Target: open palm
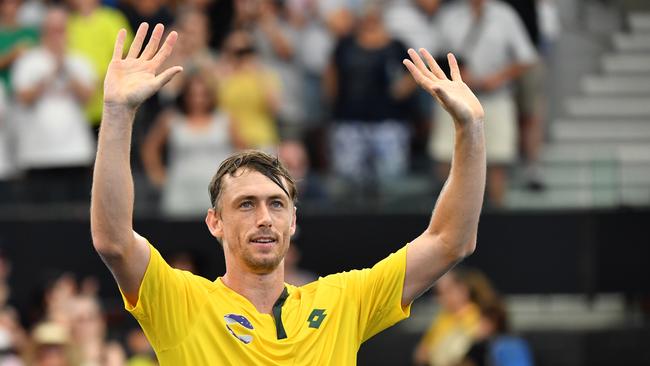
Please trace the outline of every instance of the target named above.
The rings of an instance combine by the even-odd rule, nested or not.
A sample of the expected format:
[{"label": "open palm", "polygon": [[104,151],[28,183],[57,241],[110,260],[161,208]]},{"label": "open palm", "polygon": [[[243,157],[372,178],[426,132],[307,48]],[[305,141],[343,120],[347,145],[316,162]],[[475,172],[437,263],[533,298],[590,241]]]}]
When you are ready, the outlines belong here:
[{"label": "open palm", "polygon": [[424,89],[437,99],[440,103],[452,116],[457,123],[468,123],[476,121],[482,121],[484,117],[484,112],[480,103],[474,94],[470,89],[462,80],[457,62],[452,53],[448,54],[450,68],[451,80],[449,80],[429,52],[422,48],[419,50],[429,67],[428,69],[420,56],[411,48],[408,52],[411,60],[405,59],[403,62],[417,83]]},{"label": "open palm", "polygon": [[104,84],[104,103],[109,104],[126,106],[134,108],[140,104],[156,92],[176,74],[183,69],[179,66],[174,66],[167,69],[157,75],[159,68],[169,56],[178,37],[177,32],[171,32],[167,37],[162,46],[158,49],[165,27],[159,23],[153,30],[151,38],[141,54],[140,53],[148,28],[148,23],[142,23],[138,29],[127,55],[123,58],[123,49],[126,36],[126,31],[122,29],[118,34],[115,44],[113,56],[108,68]]}]

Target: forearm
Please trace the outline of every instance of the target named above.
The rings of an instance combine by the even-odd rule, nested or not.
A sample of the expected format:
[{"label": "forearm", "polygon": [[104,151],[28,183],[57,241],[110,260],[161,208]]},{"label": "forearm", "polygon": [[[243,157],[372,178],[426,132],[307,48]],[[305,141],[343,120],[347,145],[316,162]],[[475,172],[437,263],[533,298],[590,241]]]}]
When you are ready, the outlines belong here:
[{"label": "forearm", "polygon": [[99,137],[97,154],[94,171],[91,201],[91,230],[94,244],[97,250],[104,255],[113,255],[122,253],[133,240],[132,223],[134,196],[133,183],[130,166],[130,150],[132,126],[135,111],[125,107],[111,107],[105,105]]},{"label": "forearm", "polygon": [[478,222],[484,195],[486,172],[486,162],[483,121],[475,121],[461,126],[457,123],[455,139],[455,145],[450,174],[440,195],[429,226],[428,231],[438,237],[446,245],[445,249],[453,253],[463,256],[470,254],[474,248]]},{"label": "forearm", "polygon": [[79,101],[83,104],[87,103],[93,94],[93,89],[76,80],[72,77],[69,81],[69,87],[72,92]]}]

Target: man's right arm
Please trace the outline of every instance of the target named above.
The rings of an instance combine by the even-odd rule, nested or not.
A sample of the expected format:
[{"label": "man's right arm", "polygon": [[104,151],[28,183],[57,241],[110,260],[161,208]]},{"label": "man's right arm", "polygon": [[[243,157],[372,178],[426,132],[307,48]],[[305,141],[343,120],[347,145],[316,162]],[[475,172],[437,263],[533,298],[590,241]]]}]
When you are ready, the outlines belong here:
[{"label": "man's right arm", "polygon": [[158,48],[164,29],[160,24],[155,27],[151,39],[140,55],[140,51],[149,25],[144,24],[139,28],[126,58],[122,58],[123,46],[127,31],[121,30],[118,34],[113,55],[104,83],[104,106],[93,179],[91,202],[91,230],[94,246],[113,274],[128,301],[133,305],[137,304],[139,288],[149,261],[150,250],[146,240],[135,233],[132,228],[134,193],[130,165],[130,149],[132,125],[137,107],[158,90],[176,74],[182,70],[177,65],[158,74],[158,70],[170,53],[177,38],[176,32],[171,32],[160,49]]}]

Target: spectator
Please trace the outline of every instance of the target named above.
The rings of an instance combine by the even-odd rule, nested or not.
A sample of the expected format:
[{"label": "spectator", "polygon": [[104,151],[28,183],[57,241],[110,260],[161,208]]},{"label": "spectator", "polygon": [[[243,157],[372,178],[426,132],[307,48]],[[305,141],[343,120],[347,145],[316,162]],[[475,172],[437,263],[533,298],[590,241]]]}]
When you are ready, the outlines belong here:
[{"label": "spectator", "polygon": [[24,366],[23,357],[25,355],[28,344],[28,337],[25,331],[22,327],[17,312],[11,308],[4,306],[0,308],[0,366]]},{"label": "spectator", "polygon": [[477,340],[472,346],[459,366],[533,366],[533,359],[530,350],[524,339],[510,335],[507,313],[505,307],[502,303],[495,303],[481,308],[481,316]]},{"label": "spectator", "polygon": [[[127,19],[117,10],[101,5],[100,0],[68,0],[74,12],[69,17],[67,30],[70,50],[83,56],[90,61],[99,80],[103,80],[113,53],[114,35],[122,28],[127,29],[128,38],[127,45],[132,35]],[[86,108],[87,116],[92,125],[98,128],[102,111],[102,85],[98,83]]]},{"label": "spectator", "polygon": [[365,188],[375,189],[373,182],[377,179],[383,180],[393,178],[405,173],[408,167],[410,142],[404,102],[414,90],[415,83],[404,71],[402,62],[407,52],[402,43],[391,38],[384,27],[379,7],[367,6],[353,35],[340,40],[336,46],[331,66],[327,73],[327,89],[334,106],[334,124],[331,131],[331,150],[334,172],[339,176],[349,179]]},{"label": "spectator", "polygon": [[70,338],[68,329],[64,326],[55,322],[44,322],[37,325],[32,332],[32,341],[34,345],[33,362],[33,366],[72,366],[74,364],[70,355]]},{"label": "spectator", "polygon": [[30,48],[34,46],[38,43],[38,30],[31,27],[22,26],[18,20],[18,12],[21,5],[21,0],[3,0],[0,4],[0,77],[9,97],[13,92],[13,86],[10,79],[10,70],[16,60],[26,52]]},{"label": "spectator", "polygon": [[299,42],[300,32],[297,25],[292,21],[287,4],[273,0],[262,0],[256,26],[252,32],[255,44],[263,61],[279,76],[282,87],[278,115],[280,133],[283,139],[291,138],[296,139],[303,135],[305,115],[303,99],[303,86],[302,73],[298,66],[296,55],[296,47]]},{"label": "spectator", "polygon": [[276,74],[263,66],[255,48],[250,33],[238,29],[228,36],[218,67],[217,74],[219,106],[234,119],[234,130],[240,139],[242,148],[251,148],[272,151],[276,149],[279,142],[279,136],[276,119],[280,103],[280,83]]},{"label": "spectator", "polygon": [[[199,73],[189,77],[178,98],[178,110],[163,113],[145,139],[142,149],[142,158],[146,173],[153,184],[162,189],[162,210],[164,214],[173,217],[185,217],[205,214],[210,206],[205,194],[207,188],[206,183],[210,181],[216,162],[226,157],[232,152],[237,140],[233,124],[228,116],[215,108],[215,98],[213,90],[206,80]],[[169,169],[164,168],[162,154],[165,142],[169,142]]]},{"label": "spectator", "polygon": [[144,44],[147,44],[153,30],[155,24],[161,23],[166,26],[171,26],[174,22],[174,14],[165,4],[166,0],[123,0],[118,3],[118,8],[126,17],[130,25],[130,29],[137,30],[141,23],[145,22],[151,25],[148,30],[147,35],[144,40]]},{"label": "spectator", "polygon": [[93,297],[77,295],[73,297],[72,303],[70,309],[70,325],[71,345],[76,364],[83,365],[101,365],[106,358],[107,346],[105,338],[106,334],[106,325],[98,301]]},{"label": "spectator", "polygon": [[[485,111],[486,118],[485,129],[488,165],[487,180],[488,197],[494,206],[500,206],[504,204],[507,185],[507,167],[514,162],[517,156],[517,133],[516,112],[511,87],[512,82],[537,61],[537,55],[518,16],[508,5],[495,0],[460,0],[441,9],[439,28],[446,48],[465,59],[465,67],[463,79],[476,93]],[[430,148],[433,158],[440,162],[439,172],[443,181],[448,173],[450,159],[453,152],[453,124],[446,113],[438,108],[435,112],[435,132],[431,140]]]},{"label": "spectator", "polygon": [[[542,179],[541,169],[539,165],[539,157],[543,143],[544,123],[544,82],[545,67],[543,58],[539,58],[536,63],[515,80],[514,93],[517,108],[520,131],[519,137],[524,165],[524,176],[526,180],[526,187],[534,191],[539,191],[545,188]],[[537,0],[505,0],[506,3],[510,4],[520,17],[531,41],[538,51],[542,51],[542,41],[540,29],[538,23],[539,18]]]},{"label": "spectator", "polygon": [[18,104],[15,116],[17,125],[17,161],[19,168],[26,169],[31,189],[25,198],[36,202],[70,200],[87,200],[89,189],[89,168],[94,156],[94,143],[91,130],[83,112],[84,104],[91,96],[96,84],[96,77],[91,66],[86,59],[72,55],[68,52],[66,38],[67,12],[61,8],[50,8],[43,23],[41,45],[26,53],[17,60],[12,76],[17,95]]},{"label": "spectator", "polygon": [[128,360],[126,366],[154,366],[158,365],[153,348],[152,348],[143,331],[139,328],[134,328],[129,331],[127,335],[127,343],[131,356]]},{"label": "spectator", "polygon": [[455,268],[439,279],[435,286],[438,302],[441,306],[441,310],[434,319],[430,327],[416,348],[413,361],[418,365],[445,366],[456,365],[466,353],[471,345],[479,326],[480,305],[493,302],[496,296],[491,286],[483,274],[477,271],[460,268]]},{"label": "spectator", "polygon": [[315,201],[322,201],[327,197],[327,193],[320,180],[315,174],[311,172],[309,160],[306,150],[302,142],[295,140],[288,140],[280,144],[278,151],[278,157],[282,162],[296,182],[298,190],[299,200],[305,199]]},{"label": "spectator", "polygon": [[183,66],[184,72],[178,75],[174,78],[163,88],[159,94],[165,104],[176,99],[181,89],[185,84],[188,75],[196,74],[200,74],[203,79],[212,84],[216,83],[214,70],[216,65],[216,55],[208,46],[209,33],[207,16],[197,10],[188,9],[181,12],[177,17],[175,27],[181,40],[175,48],[174,51],[163,67],[175,65]]},{"label": "spectator", "polygon": [[201,13],[207,15],[208,19],[209,38],[208,43],[211,49],[218,50],[222,48],[225,38],[232,31],[235,14],[234,1],[218,0],[185,0],[183,5],[187,8]]}]

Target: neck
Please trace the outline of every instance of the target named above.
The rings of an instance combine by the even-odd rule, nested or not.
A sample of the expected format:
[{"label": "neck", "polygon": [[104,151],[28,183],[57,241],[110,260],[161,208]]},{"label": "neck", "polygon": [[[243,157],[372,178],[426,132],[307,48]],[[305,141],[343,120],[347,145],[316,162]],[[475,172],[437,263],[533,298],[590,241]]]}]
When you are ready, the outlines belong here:
[{"label": "neck", "polygon": [[248,299],[260,313],[270,314],[274,304],[284,289],[284,266],[282,262],[276,269],[269,273],[263,274],[258,274],[245,270],[227,270],[225,275],[222,277],[222,281],[226,286]]}]

